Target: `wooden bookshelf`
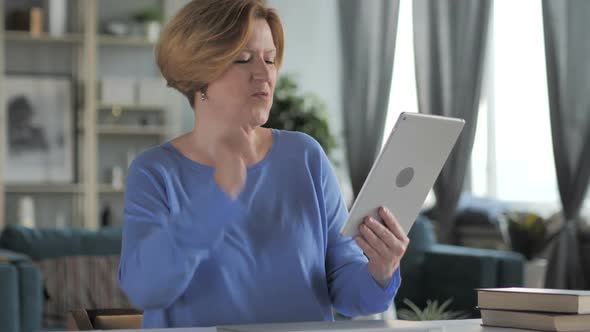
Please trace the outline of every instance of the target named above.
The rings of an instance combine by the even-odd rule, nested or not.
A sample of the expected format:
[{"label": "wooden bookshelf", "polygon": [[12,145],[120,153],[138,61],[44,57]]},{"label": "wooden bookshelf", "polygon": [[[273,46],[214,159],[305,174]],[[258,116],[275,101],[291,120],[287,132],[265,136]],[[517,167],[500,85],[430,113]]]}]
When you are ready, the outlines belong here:
[{"label": "wooden bookshelf", "polygon": [[[25,67],[25,72],[48,74],[43,70],[53,64],[52,53],[36,54],[28,51],[38,46],[50,45],[47,49],[57,49],[57,54],[71,57],[71,68],[67,63],[62,70],[48,70],[49,74],[67,75],[75,82],[74,125],[76,132],[74,138],[76,183],[67,184],[51,183],[19,184],[5,183],[6,135],[0,135],[0,230],[5,223],[6,209],[14,209],[5,205],[7,195],[35,194],[49,200],[55,194],[72,196],[72,204],[77,214],[72,214],[74,225],[92,229],[99,228],[99,210],[101,194],[124,194],[124,188],[117,188],[101,182],[100,175],[106,166],[100,163],[107,159],[98,154],[114,150],[129,142],[130,149],[138,152],[169,135],[171,130],[168,120],[170,105],[103,104],[100,99],[98,85],[101,78],[120,75],[137,81],[145,77],[153,78],[153,73],[142,67],[136,73],[131,70],[120,74],[116,69],[100,71],[114,63],[120,66],[133,68],[135,57],[126,57],[129,52],[153,57],[152,52],[155,42],[139,36],[114,36],[101,33],[98,28],[114,16],[101,9],[101,5],[109,5],[99,0],[72,1],[68,18],[68,27],[75,31],[58,36],[45,33],[35,37],[27,31],[6,31],[4,27],[6,0],[0,0],[0,70],[4,75],[0,75],[0,133],[7,133],[5,96],[4,95],[5,73]],[[11,68],[5,68],[6,49],[17,45],[25,57]],[[104,112],[118,109],[123,113],[121,124],[103,119]],[[164,14],[177,8],[176,0],[163,0],[158,2]],[[124,6],[128,12],[121,15],[131,17],[133,8],[138,10],[148,5],[142,0],[136,0],[135,4]],[[103,49],[114,48],[115,57],[105,56]],[[142,126],[134,119],[148,118],[150,125]],[[36,61],[38,55],[43,56],[43,63],[29,65],[29,61]],[[109,154],[110,159],[107,163],[119,162],[117,158]],[[108,59],[101,63],[103,55]],[[119,50],[122,55],[118,58]]]}]

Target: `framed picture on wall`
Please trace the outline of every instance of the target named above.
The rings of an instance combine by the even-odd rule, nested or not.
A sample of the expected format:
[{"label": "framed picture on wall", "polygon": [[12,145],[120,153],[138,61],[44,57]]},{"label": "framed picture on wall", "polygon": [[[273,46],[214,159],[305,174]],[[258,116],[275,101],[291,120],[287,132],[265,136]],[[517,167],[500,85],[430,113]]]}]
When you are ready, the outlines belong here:
[{"label": "framed picture on wall", "polygon": [[73,123],[73,83],[71,77],[67,76],[13,75],[8,74],[5,78],[6,124],[7,124],[5,167],[5,181],[12,184],[27,183],[72,183],[74,178],[73,142],[74,138]]}]

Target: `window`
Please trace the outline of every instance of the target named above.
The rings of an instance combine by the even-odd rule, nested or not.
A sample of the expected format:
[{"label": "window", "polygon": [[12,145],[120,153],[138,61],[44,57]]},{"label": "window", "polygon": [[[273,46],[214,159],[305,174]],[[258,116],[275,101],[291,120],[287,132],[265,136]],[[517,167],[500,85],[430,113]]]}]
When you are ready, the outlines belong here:
[{"label": "window", "polygon": [[[553,157],[547,86],[541,1],[508,2],[494,1],[493,7],[479,113],[478,124],[471,162],[471,190],[474,195],[493,198],[532,208],[539,213],[548,215],[560,210],[560,203]],[[412,15],[412,1],[401,0],[397,34],[395,58],[388,114],[385,127],[385,136],[389,134],[401,111],[418,112],[414,66]],[[586,214],[590,213],[590,193],[585,208]]]},{"label": "window", "polygon": [[474,194],[496,198],[506,201],[543,206],[552,211],[559,209],[559,202],[553,156],[547,87],[541,2],[529,1],[514,3],[495,1],[493,5],[493,11],[490,28],[489,40],[477,133],[472,156],[472,190]]},{"label": "window", "polygon": [[416,85],[414,63],[413,35],[412,20],[412,2],[407,0],[400,1],[398,24],[396,39],[396,45],[388,111],[386,119],[383,144],[391,131],[398,117],[401,112],[418,112]]}]

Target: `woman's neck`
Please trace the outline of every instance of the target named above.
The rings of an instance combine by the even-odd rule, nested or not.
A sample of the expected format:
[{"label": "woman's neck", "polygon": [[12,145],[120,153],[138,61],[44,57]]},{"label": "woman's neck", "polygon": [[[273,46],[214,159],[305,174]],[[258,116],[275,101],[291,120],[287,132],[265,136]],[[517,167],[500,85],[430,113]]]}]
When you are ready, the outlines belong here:
[{"label": "woman's neck", "polygon": [[[215,144],[207,134],[207,130],[203,130],[199,125],[195,124],[193,130],[171,141],[175,148],[188,158],[196,162],[213,167],[214,163],[207,151],[211,144]],[[268,128],[257,127],[246,131],[250,144],[254,146],[255,156],[254,160],[246,160],[246,166],[254,165],[262,160],[270,150],[272,143],[272,131]]]}]

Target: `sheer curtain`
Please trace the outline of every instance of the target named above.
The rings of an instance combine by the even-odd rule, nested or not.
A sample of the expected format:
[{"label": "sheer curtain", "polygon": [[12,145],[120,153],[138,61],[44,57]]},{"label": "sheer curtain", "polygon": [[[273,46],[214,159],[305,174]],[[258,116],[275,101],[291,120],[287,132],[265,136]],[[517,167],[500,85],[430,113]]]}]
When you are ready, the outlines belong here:
[{"label": "sheer curtain", "polygon": [[381,0],[364,1],[358,0],[340,0],[340,10],[343,68],[342,72],[343,112],[348,160],[352,185],[355,197],[358,194],[378,153],[382,139],[389,98],[394,57],[399,1]]}]

